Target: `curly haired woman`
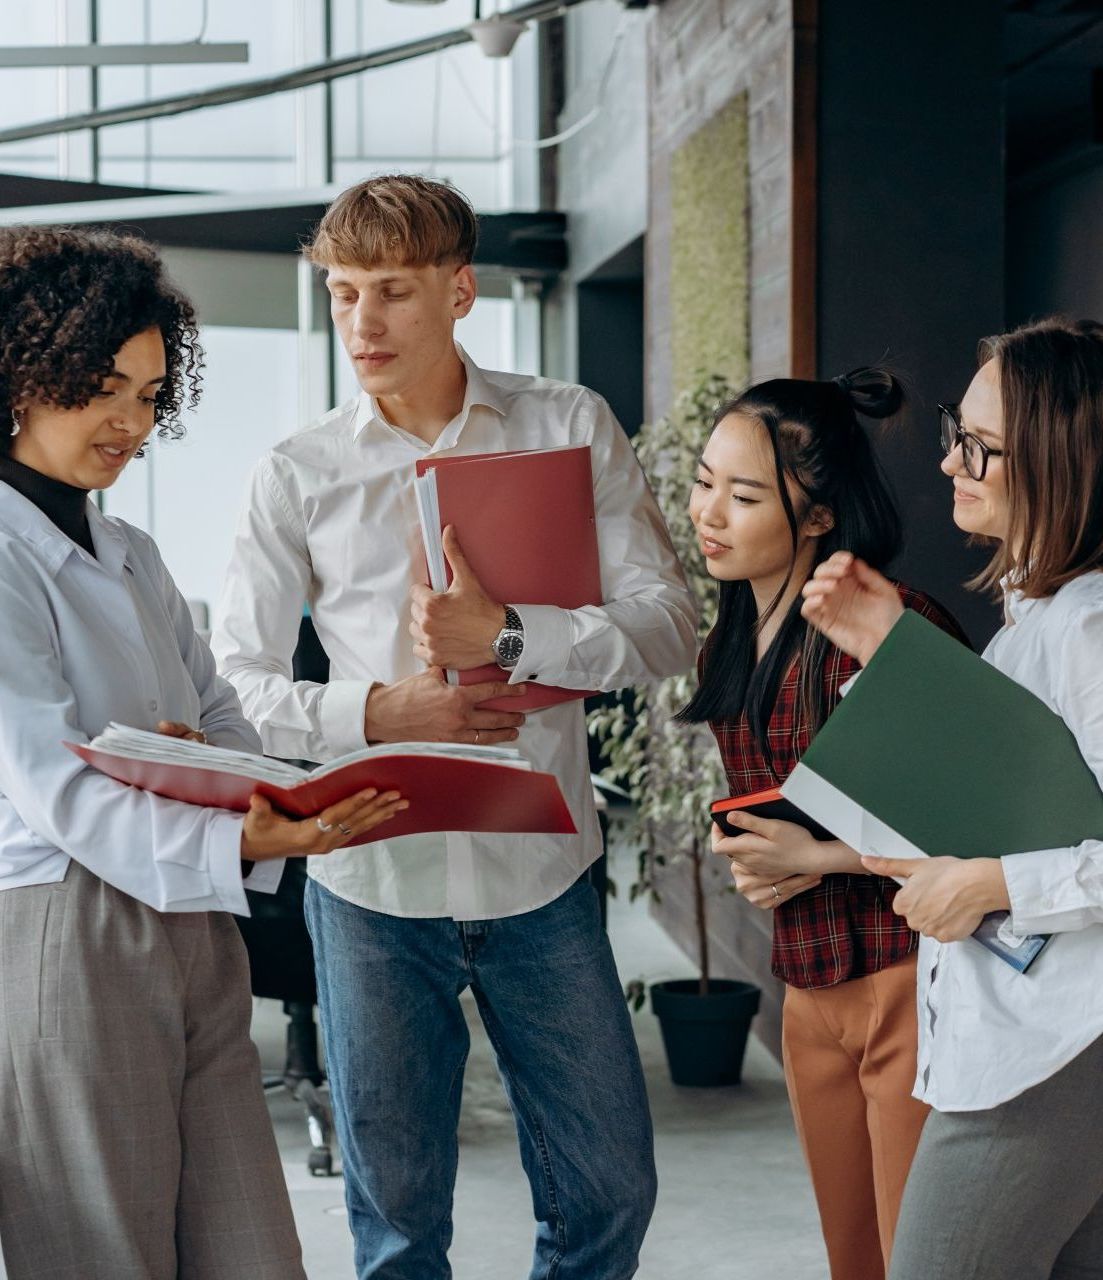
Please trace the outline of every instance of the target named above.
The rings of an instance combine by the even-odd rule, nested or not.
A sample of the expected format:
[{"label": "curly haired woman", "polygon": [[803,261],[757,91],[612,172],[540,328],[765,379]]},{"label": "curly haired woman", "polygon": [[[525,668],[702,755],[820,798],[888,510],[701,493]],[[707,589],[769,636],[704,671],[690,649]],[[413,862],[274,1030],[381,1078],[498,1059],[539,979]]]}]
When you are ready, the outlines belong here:
[{"label": "curly haired woman", "polygon": [[84,766],[62,743],[87,741],[112,720],[255,752],[261,745],[191,624],[187,608],[148,536],[102,515],[88,494],[112,484],[154,431],[178,437],[180,407],[198,398],[201,358],[192,306],[166,279],[154,250],[137,239],[109,234],[18,227],[0,230],[0,425],[0,689],[0,1236],[9,1280],[304,1280],[300,1252],[248,1030],[250,1007],[247,960],[230,912],[246,912],[243,886],[274,890],[285,854],[324,853],[391,816],[405,801],[368,791],[301,822],[287,821],[256,797],[247,816],[185,805],[118,784]]}]

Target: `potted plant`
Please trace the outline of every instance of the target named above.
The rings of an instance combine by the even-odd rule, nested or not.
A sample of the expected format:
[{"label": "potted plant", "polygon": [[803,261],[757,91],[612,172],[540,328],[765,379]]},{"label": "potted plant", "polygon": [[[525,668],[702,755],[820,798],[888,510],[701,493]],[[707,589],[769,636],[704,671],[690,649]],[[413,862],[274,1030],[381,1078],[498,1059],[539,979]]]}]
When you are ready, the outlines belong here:
[{"label": "potted plant", "polygon": [[[672,1078],[678,1085],[738,1084],[750,1022],[759,1007],[760,991],[750,984],[711,977],[707,904],[718,880],[728,888],[711,853],[709,803],[727,790],[719,754],[707,726],[678,723],[673,717],[691,699],[697,674],[690,671],[654,684],[626,690],[618,700],[589,713],[589,732],[599,741],[606,780],[621,786],[632,800],[631,834],[638,846],[637,876],[629,891],[630,900],[646,895],[658,901],[663,877],[683,871],[691,878],[700,978],[659,982],[651,986],[651,1005],[660,1022]],[[704,376],[696,388],[679,396],[669,416],[642,427],[634,442],[698,604],[700,640],[709,632],[715,608],[715,588],[703,565],[688,511],[689,496],[716,406],[732,393],[724,377]],[[638,1009],[644,999],[642,984],[630,984],[628,995]]]}]

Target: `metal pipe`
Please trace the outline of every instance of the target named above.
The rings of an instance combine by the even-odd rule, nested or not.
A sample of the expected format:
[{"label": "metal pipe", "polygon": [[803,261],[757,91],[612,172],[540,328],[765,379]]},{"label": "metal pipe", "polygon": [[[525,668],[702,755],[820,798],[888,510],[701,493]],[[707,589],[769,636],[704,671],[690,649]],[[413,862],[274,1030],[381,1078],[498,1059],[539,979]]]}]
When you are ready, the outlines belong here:
[{"label": "metal pipe", "polygon": [[[0,145],[40,137],[167,117],[210,107],[222,106],[303,88],[433,53],[470,41],[471,33],[464,27],[366,53],[328,60],[274,76],[226,85],[218,88],[87,112],[0,130]],[[501,18],[520,22],[544,20],[555,16],[587,0],[530,0],[515,8],[501,13]]]}]

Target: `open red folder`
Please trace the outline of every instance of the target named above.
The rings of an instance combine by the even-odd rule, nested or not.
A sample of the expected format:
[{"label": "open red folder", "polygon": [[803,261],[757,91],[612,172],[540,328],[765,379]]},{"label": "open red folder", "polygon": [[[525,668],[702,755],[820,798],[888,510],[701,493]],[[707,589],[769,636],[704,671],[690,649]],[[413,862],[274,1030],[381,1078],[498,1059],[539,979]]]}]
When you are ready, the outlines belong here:
[{"label": "open red folder", "polygon": [[[453,524],[465,556],[486,592],[495,600],[512,605],[553,605],[567,609],[603,603],[589,445],[549,449],[423,458],[416,463],[418,504],[431,587],[445,591],[452,578],[440,543],[443,528]],[[483,706],[510,711],[531,711],[586,696],[593,691],[558,688],[528,681],[524,697],[490,701]],[[499,666],[493,664],[448,674],[449,682],[463,685],[506,678]]]},{"label": "open red folder", "polygon": [[[576,828],[554,775],[488,759],[466,758],[458,751],[434,750],[432,744],[393,744],[368,749],[311,771],[258,757],[173,739],[161,739],[173,743],[174,760],[141,759],[118,749],[68,743],[64,744],[88,764],[112,778],[168,798],[205,806],[244,812],[254,792],[267,798],[280,812],[292,817],[304,818],[363,789],[398,790],[410,803],[409,808],[349,844],[361,844],[418,833],[442,831],[575,834]],[[205,751],[219,767],[203,768]],[[156,735],[123,731],[144,740]]]}]

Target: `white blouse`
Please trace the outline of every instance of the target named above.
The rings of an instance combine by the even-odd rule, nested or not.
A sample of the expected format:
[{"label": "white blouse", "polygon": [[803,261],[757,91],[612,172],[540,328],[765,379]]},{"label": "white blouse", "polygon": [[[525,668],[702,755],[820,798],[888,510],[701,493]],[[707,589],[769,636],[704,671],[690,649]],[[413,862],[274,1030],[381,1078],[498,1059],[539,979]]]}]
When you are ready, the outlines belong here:
[{"label": "white blouse", "polygon": [[[992,1108],[1052,1076],[1103,1033],[1103,840],[1088,840],[1074,847],[1016,854],[1002,857],[1016,933],[1056,933],[1027,973],[1021,974],[970,939],[944,945],[924,937],[919,948],[919,1056],[915,1095],[941,1111],[965,1111]],[[985,649],[984,658],[1040,698],[1068,724],[1085,759],[1103,787],[1103,573],[1092,572],[1073,580],[1048,599],[1031,600],[1013,592],[1006,599],[1008,622]]]},{"label": "white blouse", "polygon": [[[0,483],[0,850],[0,890],[61,881],[72,858],[116,888],[160,911],[227,910],[247,915],[240,856],[241,815],[171,801],[120,784],[86,766],[62,742],[86,743],[112,720],[152,730],[162,718],[199,727],[218,745],[259,753],[259,737],[243,717],[236,694],[217,674],[208,648],[197,638],[186,605],[149,536],[87,505],[95,558],[61,532],[37,506],[6,484]],[[272,893],[280,882],[282,860],[260,863],[244,885]]]}]

